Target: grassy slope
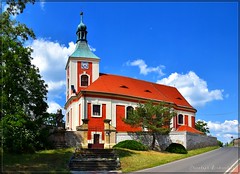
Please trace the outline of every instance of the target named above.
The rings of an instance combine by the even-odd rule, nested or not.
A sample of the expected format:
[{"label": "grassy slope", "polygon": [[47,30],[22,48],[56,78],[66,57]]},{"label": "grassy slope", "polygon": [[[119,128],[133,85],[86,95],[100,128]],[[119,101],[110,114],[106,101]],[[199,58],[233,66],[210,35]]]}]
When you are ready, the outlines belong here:
[{"label": "grassy slope", "polygon": [[[3,164],[1,165],[2,169],[5,173],[14,173],[18,172],[25,173],[30,173],[37,172],[44,173],[42,172],[49,173],[70,173],[68,169],[68,162],[74,151],[73,147],[68,149],[48,150],[41,151],[34,154],[24,154],[20,155],[14,154],[3,154],[3,157],[1,157]],[[180,159],[195,155],[209,151],[219,147],[210,147],[188,151],[188,154],[173,154],[165,152],[147,151],[136,151],[125,149],[118,149],[119,154],[123,173],[124,172],[128,172],[156,166]]]},{"label": "grassy slope", "polygon": [[136,151],[124,149],[119,149],[119,154],[121,163],[122,171],[125,172],[129,172],[157,166],[163,164],[177,160],[185,158],[199,154],[209,151],[219,148],[220,147],[208,147],[204,148],[193,150],[188,151],[188,154],[177,154],[164,152],[148,151]]},{"label": "grassy slope", "polygon": [[14,173],[17,171],[21,171],[25,173],[39,172],[56,173],[62,172],[67,173],[69,173],[68,168],[68,162],[74,151],[74,149],[73,148],[69,148],[67,149],[47,150],[36,152],[38,153],[32,154],[23,154],[19,155],[15,154],[3,154],[2,163],[3,161],[3,171],[7,173]]}]

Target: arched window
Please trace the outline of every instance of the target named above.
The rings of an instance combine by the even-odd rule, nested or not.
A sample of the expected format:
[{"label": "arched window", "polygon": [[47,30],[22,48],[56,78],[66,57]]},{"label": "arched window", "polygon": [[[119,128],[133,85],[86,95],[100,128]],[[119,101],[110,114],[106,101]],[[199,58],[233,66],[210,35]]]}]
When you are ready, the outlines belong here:
[{"label": "arched window", "polygon": [[130,114],[131,113],[132,113],[134,109],[133,108],[132,106],[128,106],[126,110],[127,111],[126,114],[126,119],[128,119]]},{"label": "arched window", "polygon": [[81,86],[88,86],[88,76],[86,75],[82,75],[81,78]]},{"label": "arched window", "polygon": [[183,124],[183,116],[184,115],[180,114],[178,116],[178,124]]}]

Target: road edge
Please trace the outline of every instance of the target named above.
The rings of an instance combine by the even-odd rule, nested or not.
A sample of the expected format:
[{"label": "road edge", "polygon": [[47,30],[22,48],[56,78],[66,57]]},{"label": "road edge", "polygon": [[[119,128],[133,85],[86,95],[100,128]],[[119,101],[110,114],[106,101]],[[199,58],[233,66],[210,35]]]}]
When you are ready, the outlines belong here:
[{"label": "road edge", "polygon": [[228,168],[224,174],[227,174],[232,173],[235,168],[238,167],[240,159],[238,159],[235,163],[234,162],[232,166],[229,167],[231,168]]},{"label": "road edge", "polygon": [[203,153],[192,156],[177,160],[164,164],[153,167],[148,168],[136,171],[130,172],[130,174],[141,172],[144,172],[145,170],[157,168],[157,167],[162,166],[168,165],[174,163],[188,159],[190,159],[194,157],[209,153],[213,152],[222,148],[224,147],[221,147],[216,149]]}]

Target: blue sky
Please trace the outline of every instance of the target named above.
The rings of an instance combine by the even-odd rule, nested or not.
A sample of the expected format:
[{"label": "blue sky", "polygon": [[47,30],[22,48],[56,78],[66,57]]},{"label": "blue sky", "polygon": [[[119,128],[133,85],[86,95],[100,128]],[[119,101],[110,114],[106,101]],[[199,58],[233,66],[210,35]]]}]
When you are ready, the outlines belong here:
[{"label": "blue sky", "polygon": [[84,11],[83,22],[87,25],[88,35],[88,43],[96,55],[101,58],[100,65],[100,72],[122,75],[177,87],[186,99],[198,110],[196,118],[207,122],[212,136],[217,136],[219,140],[226,142],[231,140],[231,136],[237,138],[238,126],[238,7],[238,3],[205,3],[201,2],[187,3],[164,2],[152,3],[94,3],[38,2],[33,5],[29,4],[22,15],[14,17],[34,30],[37,39],[25,44],[34,48],[33,63],[39,67],[44,80],[49,84],[48,102],[50,107],[48,112],[55,112],[59,108],[63,108],[65,103],[65,67],[67,59],[75,47],[77,26],[80,21],[80,12]]}]

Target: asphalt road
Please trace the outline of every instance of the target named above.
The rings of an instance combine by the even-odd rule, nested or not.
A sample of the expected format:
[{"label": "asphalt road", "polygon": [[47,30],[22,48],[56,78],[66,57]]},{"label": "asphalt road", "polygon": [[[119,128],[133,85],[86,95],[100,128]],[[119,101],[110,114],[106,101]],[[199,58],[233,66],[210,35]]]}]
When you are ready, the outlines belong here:
[{"label": "asphalt road", "polygon": [[167,172],[169,174],[169,172],[178,173],[182,172],[185,173],[199,173],[210,173],[215,172],[220,173],[224,173],[239,159],[240,153],[240,148],[234,147],[222,147],[222,148],[209,152],[195,156],[180,160],[166,164],[157,167],[146,169],[139,171],[133,173],[137,173],[140,172],[149,173],[154,172],[161,173],[165,173]]}]

